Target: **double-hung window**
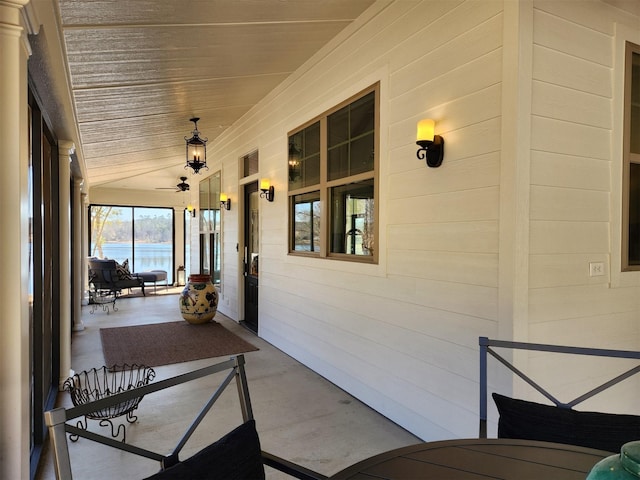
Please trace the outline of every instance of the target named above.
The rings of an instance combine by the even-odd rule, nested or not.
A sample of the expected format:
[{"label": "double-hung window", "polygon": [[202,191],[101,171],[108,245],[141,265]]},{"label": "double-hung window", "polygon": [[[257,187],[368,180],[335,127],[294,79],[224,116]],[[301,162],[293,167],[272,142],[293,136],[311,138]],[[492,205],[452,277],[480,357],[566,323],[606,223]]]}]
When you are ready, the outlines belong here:
[{"label": "double-hung window", "polygon": [[626,47],[625,90],[624,147],[624,170],[625,182],[623,232],[623,270],[640,270],[640,46],[627,42]]},{"label": "double-hung window", "polygon": [[288,159],[289,231],[289,253],[295,254],[373,263],[377,263],[378,213],[377,198],[379,135],[379,85],[376,84],[290,133],[288,137],[289,153]]}]

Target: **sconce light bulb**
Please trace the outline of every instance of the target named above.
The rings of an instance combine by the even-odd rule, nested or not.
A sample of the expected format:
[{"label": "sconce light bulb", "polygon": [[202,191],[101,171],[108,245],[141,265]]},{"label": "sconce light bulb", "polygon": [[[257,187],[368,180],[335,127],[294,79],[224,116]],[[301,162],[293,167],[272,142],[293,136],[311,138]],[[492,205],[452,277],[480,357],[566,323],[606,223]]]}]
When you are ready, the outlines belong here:
[{"label": "sconce light bulb", "polygon": [[417,126],[417,138],[416,142],[420,147],[417,151],[417,158],[420,160],[426,160],[427,166],[434,168],[438,167],[442,164],[444,152],[444,139],[439,135],[435,135],[434,129],[435,125],[434,121],[430,119],[422,119]]},{"label": "sconce light bulb", "polygon": [[417,136],[416,141],[433,141],[434,137],[434,132],[435,124],[434,120],[430,119],[424,119],[418,122],[417,129]]}]

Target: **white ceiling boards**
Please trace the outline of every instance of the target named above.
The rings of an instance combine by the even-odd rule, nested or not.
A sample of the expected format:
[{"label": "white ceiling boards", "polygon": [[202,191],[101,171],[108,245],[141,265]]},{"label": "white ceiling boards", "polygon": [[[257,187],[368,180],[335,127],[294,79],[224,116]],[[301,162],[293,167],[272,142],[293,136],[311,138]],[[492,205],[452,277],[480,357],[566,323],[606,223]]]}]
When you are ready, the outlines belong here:
[{"label": "white ceiling boards", "polygon": [[139,0],[128,2],[117,0],[59,0],[60,23],[65,44],[74,103],[90,185],[117,188],[151,189],[167,184],[184,173],[184,137],[193,129],[189,119],[195,116],[200,117],[199,130],[212,141],[372,4],[373,0],[166,0]]}]

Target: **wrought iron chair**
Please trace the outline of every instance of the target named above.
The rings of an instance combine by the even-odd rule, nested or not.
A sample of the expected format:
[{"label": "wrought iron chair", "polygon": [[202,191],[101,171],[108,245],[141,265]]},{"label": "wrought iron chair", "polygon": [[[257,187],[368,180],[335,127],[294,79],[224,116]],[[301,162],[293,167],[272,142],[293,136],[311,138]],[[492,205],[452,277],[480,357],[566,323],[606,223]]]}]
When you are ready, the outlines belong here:
[{"label": "wrought iron chair", "polygon": [[135,274],[131,274],[130,278],[122,278],[118,271],[117,263],[114,260],[90,258],[88,262],[89,283],[91,287],[90,292],[90,302],[92,306],[90,313],[94,313],[98,305],[102,306],[103,310],[109,313],[109,309],[108,304],[112,304],[112,310],[117,312],[116,301],[120,296],[123,288],[130,289],[136,287],[140,287],[143,295],[145,297],[144,279]]},{"label": "wrought iron chair", "polygon": [[[296,478],[306,480],[324,480],[326,476],[261,450],[255,426],[244,365],[245,361],[243,354],[226,361],[197,370],[142,386],[98,400],[70,408],[58,408],[45,412],[45,421],[48,427],[54,456],[56,479],[72,480],[72,472],[67,433],[89,439],[104,445],[159,462],[161,470],[147,479],[167,479],[190,478],[223,480],[265,478],[264,464]],[[221,372],[227,373],[169,454],[158,453],[136,445],[121,442],[109,437],[83,429],[67,423],[81,416],[176,386]],[[185,460],[179,459],[182,449],[218,399],[234,379],[237,387],[240,407],[244,423],[220,439]]]},{"label": "wrought iron chair", "polygon": [[497,352],[495,348],[559,353],[566,354],[640,360],[640,352],[527,343],[495,340],[480,336],[480,420],[479,437],[487,438],[487,360],[490,355],[550,401],[554,405],[545,405],[518,399],[510,398],[496,393],[492,394],[499,412],[498,437],[546,441],[584,446],[619,453],[621,445],[627,442],[640,439],[640,417],[633,415],[626,415],[595,412],[575,411],[573,407],[640,372],[640,364],[568,402],[562,402]]}]

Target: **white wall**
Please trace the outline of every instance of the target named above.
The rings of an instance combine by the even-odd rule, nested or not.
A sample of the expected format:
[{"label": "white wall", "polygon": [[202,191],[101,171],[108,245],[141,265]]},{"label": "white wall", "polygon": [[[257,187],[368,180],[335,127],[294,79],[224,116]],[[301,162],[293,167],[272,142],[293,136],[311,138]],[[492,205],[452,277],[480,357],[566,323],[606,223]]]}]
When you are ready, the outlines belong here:
[{"label": "white wall", "polygon": [[[621,89],[623,66],[621,59],[623,37],[636,42],[640,42],[640,18],[601,2],[582,2],[579,9],[570,1],[538,1],[534,6],[531,160],[531,202],[529,341],[550,341],[554,343],[636,350],[640,349],[640,326],[638,306],[640,272],[620,274],[620,225],[622,187],[621,112],[623,101]],[[640,393],[640,379],[629,382],[585,406],[612,411],[640,412],[640,407],[623,400]],[[606,372],[612,369],[619,372],[631,367],[633,363],[619,362],[609,364],[600,360],[592,360],[585,369],[582,358],[582,373],[574,378],[572,383],[604,381]],[[556,392],[570,393],[574,385],[548,374],[549,381],[557,387]],[[546,359],[532,358],[532,370],[543,374],[553,369]],[[592,277],[589,273],[589,262],[604,262],[606,275]],[[577,366],[572,362],[563,366],[569,369]]]},{"label": "white wall", "polygon": [[[421,437],[431,439],[477,435],[477,336],[497,333],[498,237],[502,54],[502,1],[380,2],[210,146],[211,157],[219,160],[223,168],[223,190],[230,190],[234,202],[238,194],[238,158],[256,148],[260,151],[260,175],[270,177],[276,188],[275,203],[261,202],[260,335]],[[381,82],[380,175],[380,262],[376,266],[287,256],[287,132],[377,81]],[[418,119],[432,117],[447,142],[443,167],[431,170],[416,158],[415,130]],[[229,223],[238,222],[240,207],[225,214],[224,289],[233,283],[239,291],[238,258]],[[240,298],[229,298],[241,315]]]}]

